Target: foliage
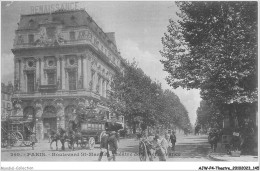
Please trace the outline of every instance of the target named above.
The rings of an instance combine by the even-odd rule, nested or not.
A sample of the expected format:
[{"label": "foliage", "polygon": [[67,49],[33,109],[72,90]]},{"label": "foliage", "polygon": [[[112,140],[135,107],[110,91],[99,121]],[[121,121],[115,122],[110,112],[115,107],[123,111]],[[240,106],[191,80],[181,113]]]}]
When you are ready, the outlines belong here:
[{"label": "foliage", "polygon": [[217,106],[213,103],[207,102],[209,101],[202,100],[200,103],[200,105],[197,110],[197,116],[196,125],[198,125],[202,128],[204,128],[206,129],[210,127],[217,127],[221,125],[222,124],[223,116]]},{"label": "foliage", "polygon": [[148,126],[152,127],[162,125],[169,127],[171,123],[177,124],[182,129],[190,125],[190,121],[188,117],[188,113],[175,94],[169,90],[163,91],[160,83],[151,80],[142,70],[142,69],[137,66],[136,62],[131,63],[126,63],[124,74],[119,74],[114,77],[113,82],[112,90],[110,94],[110,109],[117,114],[124,115],[129,126],[131,126],[134,130],[140,126],[144,131]]},{"label": "foliage", "polygon": [[257,19],[258,5],[256,1],[223,1],[219,2],[215,1],[207,2],[208,1],[192,2],[175,2],[181,11],[177,14],[180,18],[178,22],[171,20],[167,31],[162,39],[163,48],[160,55],[165,59],[161,60],[165,69],[169,74],[167,81],[173,88],[181,87],[189,89],[200,89],[200,93],[203,100],[197,111],[197,124],[212,126],[213,123],[218,123],[226,114],[231,120],[240,122],[249,114],[246,110],[257,103],[257,92],[258,94],[257,81]]},{"label": "foliage", "polygon": [[177,23],[170,19],[170,24],[167,32],[162,39],[163,47],[161,54],[164,58],[162,62],[166,71],[171,75],[167,77],[168,83],[175,88],[180,87],[191,89],[194,88],[201,90],[201,97],[205,100],[215,101],[227,103],[235,101],[243,96],[243,102],[250,102],[257,101],[257,2],[227,2],[176,2],[181,11],[179,14],[180,19]]}]

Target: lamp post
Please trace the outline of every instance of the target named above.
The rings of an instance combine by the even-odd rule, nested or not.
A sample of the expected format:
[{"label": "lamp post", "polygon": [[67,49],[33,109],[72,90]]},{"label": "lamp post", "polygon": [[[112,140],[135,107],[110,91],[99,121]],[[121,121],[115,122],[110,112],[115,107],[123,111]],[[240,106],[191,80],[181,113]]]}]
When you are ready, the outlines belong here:
[{"label": "lamp post", "polygon": [[7,113],[6,120],[7,118],[7,147],[5,148],[10,149],[11,149],[11,135],[10,131],[11,133],[10,126],[10,120],[11,112],[13,109],[12,110],[10,106],[5,110],[9,111]]},{"label": "lamp post", "polygon": [[[36,120],[35,125],[35,137],[37,137],[37,133],[36,135],[37,129],[39,126],[37,128],[38,123],[37,125],[38,121],[38,117],[37,119],[36,117],[35,122]],[[40,141],[40,133],[37,140],[38,140],[39,143]],[[41,132],[39,130],[38,128],[38,132]]]}]

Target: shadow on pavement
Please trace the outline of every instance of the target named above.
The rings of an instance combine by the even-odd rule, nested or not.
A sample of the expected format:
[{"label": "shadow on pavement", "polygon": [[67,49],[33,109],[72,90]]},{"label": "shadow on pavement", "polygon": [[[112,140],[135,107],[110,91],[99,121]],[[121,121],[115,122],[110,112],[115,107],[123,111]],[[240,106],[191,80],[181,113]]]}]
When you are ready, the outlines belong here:
[{"label": "shadow on pavement", "polygon": [[128,146],[123,148],[119,148],[119,152],[126,152],[135,153],[139,153],[139,145],[135,145],[133,146]]},{"label": "shadow on pavement", "polygon": [[208,154],[210,149],[210,145],[209,147],[208,143],[200,143],[202,144],[194,143],[180,143],[182,144],[177,144],[175,148],[176,150],[175,152],[180,154],[179,158],[208,158]]},{"label": "shadow on pavement", "polygon": [[204,136],[199,136],[189,137],[185,137],[185,139],[198,139],[196,140],[202,139],[207,140],[208,136],[206,135],[202,135]]}]

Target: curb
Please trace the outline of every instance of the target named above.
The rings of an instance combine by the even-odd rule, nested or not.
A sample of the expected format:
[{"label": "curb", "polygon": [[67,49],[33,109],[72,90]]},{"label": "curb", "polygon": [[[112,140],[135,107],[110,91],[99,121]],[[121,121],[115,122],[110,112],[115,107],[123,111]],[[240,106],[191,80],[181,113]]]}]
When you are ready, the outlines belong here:
[{"label": "curb", "polygon": [[[219,159],[222,157],[218,158],[217,156],[215,157],[214,155],[208,154],[208,156],[207,156],[209,160],[215,161],[219,161],[234,162],[246,162],[247,160],[251,161],[251,160],[251,158],[243,160],[238,160],[240,161],[234,160],[232,160],[232,156],[230,159]],[[252,158],[256,158],[258,157],[254,157]],[[256,162],[254,161],[252,161],[252,162]]]},{"label": "curb", "polygon": [[219,159],[215,157],[211,156],[211,154],[208,154],[208,158],[213,161],[226,161],[228,160]]}]

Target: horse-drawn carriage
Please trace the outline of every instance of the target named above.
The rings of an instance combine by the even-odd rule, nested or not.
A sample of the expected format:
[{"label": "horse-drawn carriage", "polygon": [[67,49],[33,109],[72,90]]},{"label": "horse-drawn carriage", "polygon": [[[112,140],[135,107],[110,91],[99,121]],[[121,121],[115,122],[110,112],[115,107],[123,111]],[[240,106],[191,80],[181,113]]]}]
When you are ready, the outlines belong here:
[{"label": "horse-drawn carriage", "polygon": [[65,146],[64,145],[66,141],[69,149],[73,149],[74,151],[74,145],[80,146],[80,147],[84,148],[88,146],[90,150],[94,149],[95,145],[100,143],[102,135],[105,133],[105,125],[106,121],[102,120],[98,120],[94,118],[92,119],[80,120],[82,121],[78,122],[75,120],[71,120],[70,119],[68,128],[65,129],[59,128],[57,133],[53,133],[51,136],[51,140],[50,147],[52,150],[52,146],[51,146],[53,142],[56,142],[56,149],[58,149],[57,144],[58,139],[60,141],[62,145],[62,149],[65,150]]},{"label": "horse-drawn carriage", "polygon": [[84,148],[85,147],[86,147],[88,143],[88,145],[89,149],[94,149],[96,143],[99,144],[101,139],[102,134],[105,132],[105,121],[101,121],[93,119],[91,120],[85,121],[80,124],[79,129],[80,136],[77,141],[76,143],[80,144],[80,146]]},{"label": "horse-drawn carriage", "polygon": [[[8,141],[9,139],[10,146],[20,146],[24,145],[27,146],[31,146],[32,144],[33,138],[36,136],[33,136],[33,122],[29,121],[19,120],[10,120],[6,121],[2,121],[1,124],[1,147],[5,147],[8,145]],[[9,137],[8,135],[9,133]]]}]

